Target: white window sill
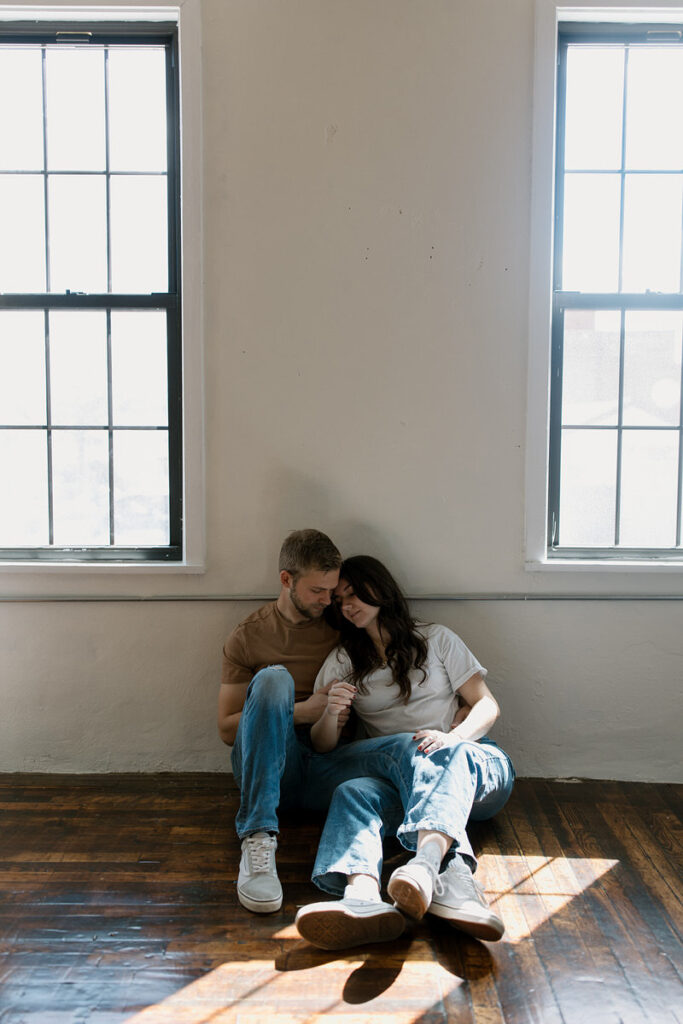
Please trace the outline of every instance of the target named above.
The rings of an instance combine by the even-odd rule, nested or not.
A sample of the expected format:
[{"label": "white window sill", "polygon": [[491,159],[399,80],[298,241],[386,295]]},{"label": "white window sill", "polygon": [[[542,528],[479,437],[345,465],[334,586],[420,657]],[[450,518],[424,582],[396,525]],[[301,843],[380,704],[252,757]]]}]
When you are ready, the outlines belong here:
[{"label": "white window sill", "polygon": [[650,560],[628,561],[573,559],[561,559],[530,559],[525,562],[525,570],[529,572],[568,572],[631,573],[651,573],[655,574],[666,573],[674,573],[683,574],[683,561]]},{"label": "white window sill", "polygon": [[117,562],[113,563],[42,562],[0,562],[0,574],[43,574],[48,575],[61,574],[76,575],[80,574],[91,575],[97,574],[104,575],[132,574],[136,575],[149,574],[202,574],[207,570],[204,562]]}]

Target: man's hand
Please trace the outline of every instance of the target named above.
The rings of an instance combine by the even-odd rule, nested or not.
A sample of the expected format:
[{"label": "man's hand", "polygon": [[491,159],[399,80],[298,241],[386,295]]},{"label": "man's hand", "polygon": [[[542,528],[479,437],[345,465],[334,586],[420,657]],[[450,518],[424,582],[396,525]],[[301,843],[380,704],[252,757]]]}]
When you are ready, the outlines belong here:
[{"label": "man's hand", "polygon": [[309,724],[314,724],[322,715],[328,706],[328,695],[331,688],[337,681],[333,680],[318,690],[305,700],[296,702],[294,706],[294,725]]},{"label": "man's hand", "polygon": [[451,726],[451,729],[455,729],[458,725],[466,719],[472,710],[468,704],[464,703],[459,707]]}]

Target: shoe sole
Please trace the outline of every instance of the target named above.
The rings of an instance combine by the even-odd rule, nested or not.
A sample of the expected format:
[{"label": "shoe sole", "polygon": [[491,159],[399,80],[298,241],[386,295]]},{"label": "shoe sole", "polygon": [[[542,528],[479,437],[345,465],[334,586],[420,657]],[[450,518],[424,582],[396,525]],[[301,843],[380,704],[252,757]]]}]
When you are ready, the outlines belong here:
[{"label": "shoe sole", "polygon": [[357,917],[341,909],[318,909],[307,912],[304,907],[297,916],[295,923],[300,935],[306,940],[317,947],[328,950],[336,950],[360,945],[394,940],[404,932],[405,922],[399,913],[386,913],[370,917]]},{"label": "shoe sole", "polygon": [[504,933],[504,926],[501,922],[497,924],[490,920],[485,920],[461,911],[456,911],[451,907],[447,907],[432,903],[429,908],[430,914],[446,921],[454,927],[476,938],[488,941],[497,941],[501,939]]},{"label": "shoe sole", "polygon": [[411,879],[394,874],[389,881],[387,890],[389,895],[399,909],[415,919],[420,920],[428,909],[429,901],[421,889]]},{"label": "shoe sole", "polygon": [[256,901],[245,895],[238,890],[237,894],[240,904],[246,909],[254,913],[261,914],[273,913],[281,909],[283,900],[283,896],[272,900],[265,901]]}]

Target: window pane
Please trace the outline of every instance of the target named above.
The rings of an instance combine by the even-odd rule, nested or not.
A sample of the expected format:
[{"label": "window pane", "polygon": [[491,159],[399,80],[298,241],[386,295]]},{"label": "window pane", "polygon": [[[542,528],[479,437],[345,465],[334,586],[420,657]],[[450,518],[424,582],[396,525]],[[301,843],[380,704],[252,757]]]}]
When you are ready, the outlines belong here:
[{"label": "window pane", "polygon": [[616,425],[618,414],[620,335],[620,315],[619,311],[566,310],[564,321],[563,378],[562,424],[603,425]]},{"label": "window pane", "polygon": [[113,171],[165,171],[167,134],[166,107],[165,52],[162,48],[130,49],[126,48],[111,48],[109,58],[110,166]]},{"label": "window pane", "polygon": [[683,53],[679,47],[632,47],[629,53],[626,140],[626,168],[662,170],[683,168],[683,120],[679,114],[672,115],[672,104],[679,103],[683,92]]},{"label": "window pane", "polygon": [[112,290],[117,293],[167,291],[168,281],[166,178],[161,176],[124,177],[111,178],[111,222]]},{"label": "window pane", "polygon": [[50,369],[52,422],[57,425],[106,425],[108,421],[106,328],[106,313],[99,311],[59,311],[50,313]]},{"label": "window pane", "polygon": [[115,544],[140,545],[167,545],[169,541],[168,443],[168,431],[118,431],[114,435],[114,460]]},{"label": "window pane", "polygon": [[47,165],[49,170],[105,170],[104,49],[100,48],[69,48],[48,48],[46,56],[47,140]]},{"label": "window pane", "polygon": [[615,505],[617,437],[616,430],[562,430],[562,441],[560,515],[560,543],[564,546],[613,546],[615,534]]},{"label": "window pane", "polygon": [[[0,170],[43,170],[43,129],[41,53],[39,48],[30,49],[2,47],[0,51],[0,97],[4,98],[0,105]],[[11,96],[11,103],[5,100]]]},{"label": "window pane", "polygon": [[680,291],[681,258],[682,180],[680,176],[664,175],[627,175],[625,186],[623,276],[623,291]]},{"label": "window pane", "polygon": [[51,291],[62,292],[68,290],[101,293],[107,291],[106,200],[104,177],[88,175],[61,175],[49,177]]},{"label": "window pane", "polygon": [[141,312],[112,312],[111,319],[113,424],[117,425],[164,426],[168,424],[167,399],[167,345],[165,313],[157,311]]},{"label": "window pane", "polygon": [[42,176],[26,175],[0,175],[0,292],[43,292],[45,288],[45,246],[44,189]]},{"label": "window pane", "polygon": [[625,325],[624,376],[624,399],[623,422],[628,425],[646,425],[674,426],[679,423],[681,389],[681,356],[683,315],[676,311],[633,311],[627,313]]},{"label": "window pane", "polygon": [[49,543],[48,503],[47,490],[47,453],[45,433],[41,430],[27,431],[15,431],[1,430],[0,435],[0,477],[3,481],[3,497],[0,503],[0,546],[14,547],[29,546],[43,546]]},{"label": "window pane", "polygon": [[620,182],[618,174],[567,174],[565,178],[563,268],[562,286],[565,290],[588,291],[616,291],[618,283],[619,232],[620,210]]},{"label": "window pane", "polygon": [[624,433],[622,452],[622,478],[620,544],[625,546],[644,547],[674,547],[676,538],[676,510],[678,479],[678,433],[673,431],[629,431]]},{"label": "window pane", "polygon": [[44,425],[46,421],[45,380],[45,337],[44,314],[38,311],[0,311],[0,425]]},{"label": "window pane", "polygon": [[565,164],[566,168],[587,170],[610,169],[615,170],[621,167],[621,142],[623,87],[624,49],[612,47],[598,48],[571,47],[567,53]]},{"label": "window pane", "polygon": [[106,431],[77,431],[59,430],[52,434],[53,474],[54,540],[56,546],[79,545],[105,545],[109,544],[108,447],[108,436]]}]

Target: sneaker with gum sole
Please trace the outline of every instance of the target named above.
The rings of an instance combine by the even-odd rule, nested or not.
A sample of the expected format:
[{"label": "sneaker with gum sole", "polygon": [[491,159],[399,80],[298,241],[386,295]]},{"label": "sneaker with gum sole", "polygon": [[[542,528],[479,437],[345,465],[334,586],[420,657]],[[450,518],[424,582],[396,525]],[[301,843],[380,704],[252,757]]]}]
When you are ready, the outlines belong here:
[{"label": "sneaker with gum sole", "polygon": [[384,902],[356,899],[345,894],[342,900],[315,903],[301,908],[296,915],[295,924],[301,936],[313,945],[326,950],[336,950],[366,944],[388,941],[398,938],[404,932],[405,924],[403,916],[396,908]]}]

